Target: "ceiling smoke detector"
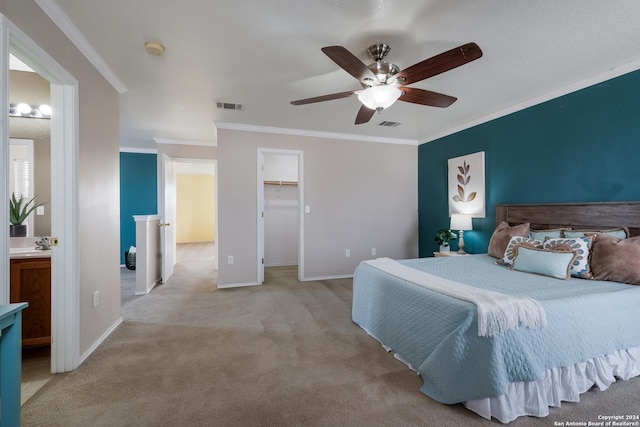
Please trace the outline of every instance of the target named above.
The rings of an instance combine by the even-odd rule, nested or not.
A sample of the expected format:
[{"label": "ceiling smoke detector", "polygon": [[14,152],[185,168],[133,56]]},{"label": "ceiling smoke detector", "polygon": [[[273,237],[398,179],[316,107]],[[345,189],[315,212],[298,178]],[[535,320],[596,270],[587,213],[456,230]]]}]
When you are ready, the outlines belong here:
[{"label": "ceiling smoke detector", "polygon": [[148,53],[155,56],[159,56],[163,55],[166,49],[165,48],[161,43],[153,41],[149,41],[144,44],[145,48]]}]

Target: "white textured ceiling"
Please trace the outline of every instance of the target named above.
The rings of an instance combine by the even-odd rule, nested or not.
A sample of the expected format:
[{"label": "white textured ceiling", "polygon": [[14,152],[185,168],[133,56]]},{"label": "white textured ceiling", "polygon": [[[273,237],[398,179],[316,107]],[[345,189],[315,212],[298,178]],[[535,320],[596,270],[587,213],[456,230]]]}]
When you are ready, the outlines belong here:
[{"label": "white textured ceiling", "polygon": [[[126,88],[121,97],[121,145],[126,147],[155,148],[154,137],[216,144],[215,122],[342,134],[425,142],[597,81],[640,68],[640,0],[347,0],[56,0],[60,7]],[[294,107],[289,102],[293,100],[360,88],[359,83],[321,52],[322,46],[343,45],[366,63],[370,62],[365,53],[367,46],[384,41],[392,47],[387,59],[403,68],[464,43],[476,42],[484,52],[483,58],[411,86],[456,96],[459,100],[446,110],[398,102],[362,126],[353,124],[360,105],[356,97]],[[143,44],[149,40],[161,41],[166,47],[166,55],[157,58],[146,53]],[[215,101],[243,103],[244,111],[216,110]],[[383,120],[402,122],[395,128],[377,126]]]}]

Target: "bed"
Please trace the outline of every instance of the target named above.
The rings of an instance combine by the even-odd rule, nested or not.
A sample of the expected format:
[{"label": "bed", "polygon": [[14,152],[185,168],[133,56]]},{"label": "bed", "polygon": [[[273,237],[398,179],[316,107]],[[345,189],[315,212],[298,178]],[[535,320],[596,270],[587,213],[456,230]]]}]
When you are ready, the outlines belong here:
[{"label": "bed", "polygon": [[[629,379],[640,374],[640,286],[608,280],[600,280],[572,277],[566,280],[515,270],[496,264],[496,259],[486,254],[390,261],[395,269],[386,270],[374,261],[361,263],[354,273],[352,319],[422,377],[424,394],[444,404],[462,403],[469,409],[488,419],[493,417],[504,423],[526,415],[542,417],[548,415],[550,406],[560,406],[561,401],[579,401],[579,395],[596,386],[602,390],[618,379]],[[564,229],[599,230],[621,226],[627,227],[629,237],[640,236],[640,202],[522,205],[497,205],[495,225],[531,223],[530,228],[536,230]],[[515,301],[533,301],[541,311],[543,324],[527,323],[523,320],[497,332],[479,334],[486,314],[479,315],[479,305],[421,285],[408,276],[403,276],[404,271],[425,281],[460,286],[461,292],[495,293]]]}]

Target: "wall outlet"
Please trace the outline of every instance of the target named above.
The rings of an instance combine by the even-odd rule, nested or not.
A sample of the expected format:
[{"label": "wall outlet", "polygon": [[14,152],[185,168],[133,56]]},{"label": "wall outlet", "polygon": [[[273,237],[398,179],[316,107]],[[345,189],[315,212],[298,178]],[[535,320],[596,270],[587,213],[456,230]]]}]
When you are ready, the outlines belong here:
[{"label": "wall outlet", "polygon": [[232,256],[228,256],[228,264],[230,265],[234,263],[234,257]]},{"label": "wall outlet", "polygon": [[376,248],[372,248],[371,251],[371,255],[374,256],[376,255]]},{"label": "wall outlet", "polygon": [[345,252],[345,257],[350,257],[351,254],[350,249],[346,249]]},{"label": "wall outlet", "polygon": [[93,307],[97,307],[99,304],[99,291],[97,290],[96,289],[93,293]]}]

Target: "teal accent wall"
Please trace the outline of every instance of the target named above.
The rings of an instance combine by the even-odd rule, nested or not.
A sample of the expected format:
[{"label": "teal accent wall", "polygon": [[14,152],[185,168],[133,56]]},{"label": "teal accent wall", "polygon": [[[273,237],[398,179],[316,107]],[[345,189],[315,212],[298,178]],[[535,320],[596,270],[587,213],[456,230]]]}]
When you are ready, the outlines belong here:
[{"label": "teal accent wall", "polygon": [[[449,227],[447,195],[447,159],[481,151],[485,151],[485,172],[487,217],[473,219],[474,231],[465,232],[465,249],[471,253],[485,253],[495,225],[495,205],[503,203],[548,203],[640,200],[640,71],[636,71],[431,142],[420,145],[418,149],[419,233],[420,257],[430,256],[437,248],[433,238],[438,229]],[[458,249],[455,241],[451,248]]]},{"label": "teal accent wall", "polygon": [[125,264],[124,253],[131,246],[135,246],[135,222],[132,216],[157,214],[157,154],[128,153],[120,152],[120,221],[121,225],[120,236],[120,243],[121,249],[120,254],[121,264]]}]

